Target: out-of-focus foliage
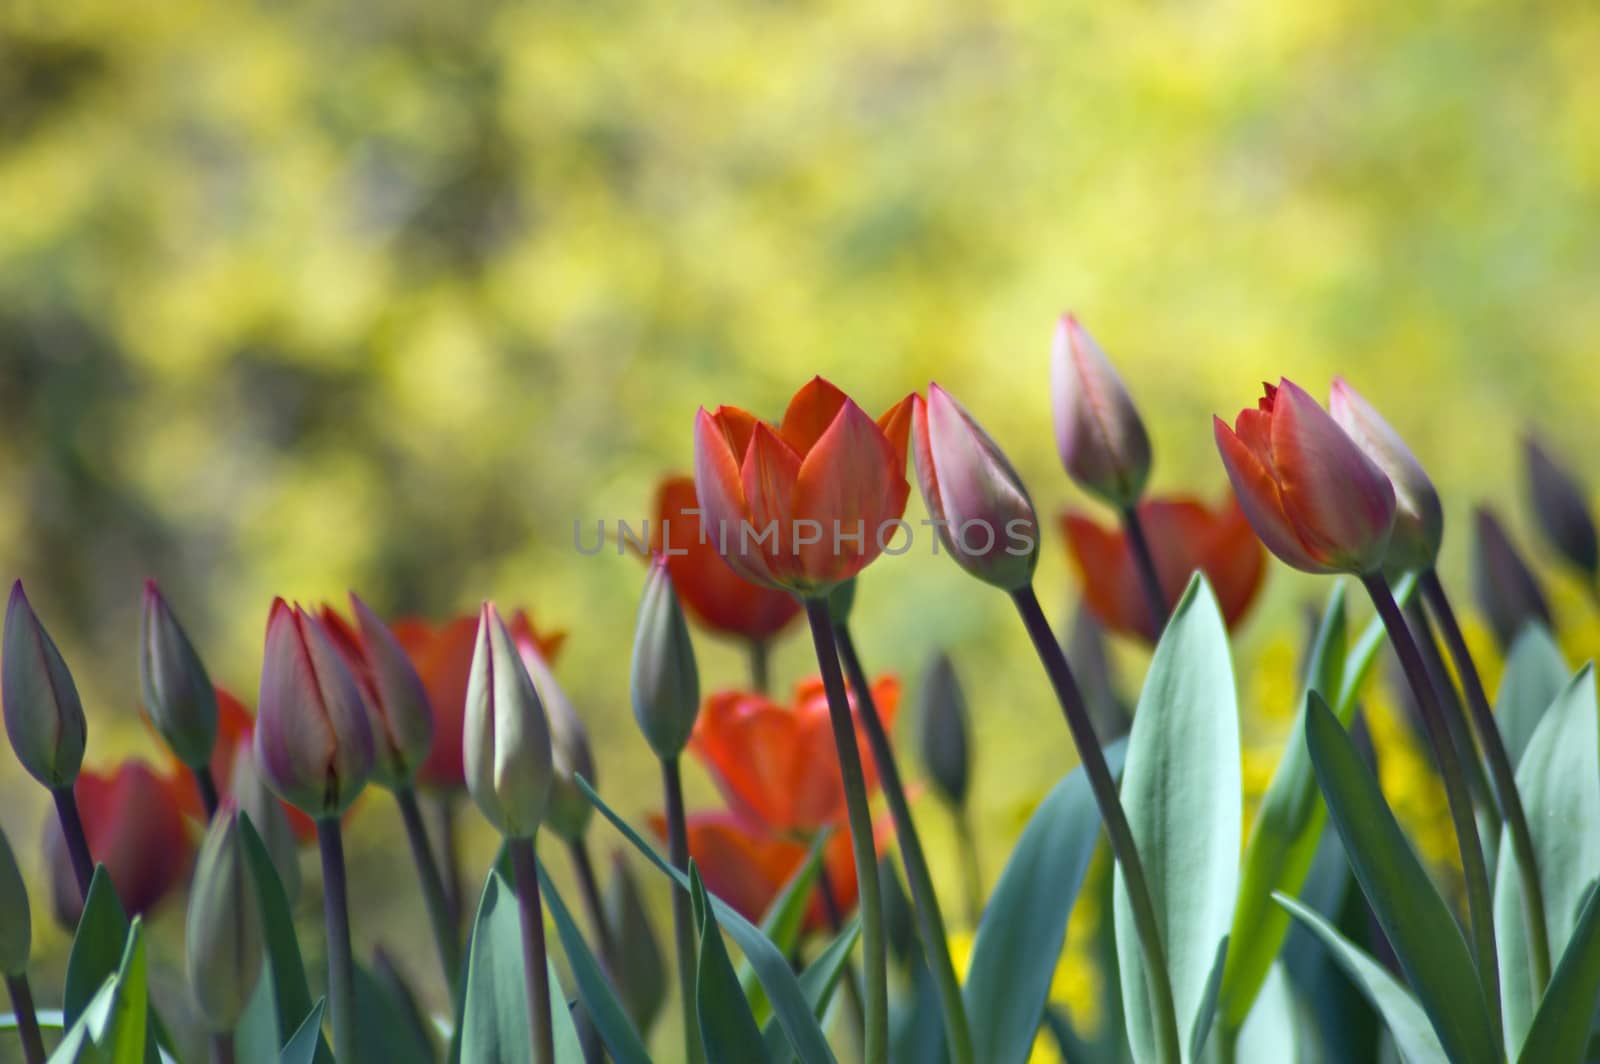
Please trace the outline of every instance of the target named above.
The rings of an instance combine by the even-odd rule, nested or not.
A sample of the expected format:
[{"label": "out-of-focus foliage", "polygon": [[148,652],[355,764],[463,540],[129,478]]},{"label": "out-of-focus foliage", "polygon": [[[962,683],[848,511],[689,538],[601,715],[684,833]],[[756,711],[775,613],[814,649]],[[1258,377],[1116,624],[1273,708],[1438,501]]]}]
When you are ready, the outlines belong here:
[{"label": "out-of-focus foliage", "polygon": [[[218,680],[252,700],[271,596],[336,600],[352,586],[384,613],[457,613],[488,594],[572,632],[560,677],[592,727],[602,790],[631,813],[654,806],[648,750],[628,719],[624,661],[644,568],[630,558],[574,551],[572,523],[644,519],[656,477],[689,466],[694,407],[729,402],[772,413],[807,375],[825,374],[875,410],[937,376],[996,434],[1045,512],[1094,505],[1068,487],[1054,453],[1044,388],[1053,315],[1074,307],[1116,360],[1152,430],[1156,490],[1222,491],[1208,418],[1251,401],[1256,379],[1290,375],[1317,393],[1342,372],[1408,436],[1447,499],[1446,577],[1464,570],[1466,509],[1477,497],[1517,498],[1515,430],[1529,419],[1590,478],[1600,327],[1600,10],[1591,4],[1204,1],[1197,4],[750,4],[210,2],[18,2],[0,12],[0,569],[23,577],[86,694],[92,765],[152,741],[136,722],[139,581],[158,576]],[[1004,598],[966,580],[924,537],[906,557],[882,561],[863,581],[855,625],[868,667],[913,675],[935,643],[994,668],[968,671],[975,727],[977,819],[997,869],[1012,815],[1074,760],[1068,742],[1022,742],[1055,713]],[[1286,651],[1272,644],[1283,677],[1246,686],[1247,781],[1264,781],[1291,708],[1263,692],[1293,692]],[[1242,634],[1243,660],[1318,587],[1275,564],[1266,606]],[[12,838],[36,838],[38,801],[5,773]],[[1063,548],[1048,535],[1039,579],[1048,605],[1069,602]],[[741,657],[701,641],[709,690],[742,680]],[[351,839],[394,835],[387,802],[369,797]],[[808,668],[804,639],[790,637],[776,660],[780,687]],[[378,894],[407,879],[397,859],[365,877]],[[934,834],[936,875],[956,882],[955,850]]]}]

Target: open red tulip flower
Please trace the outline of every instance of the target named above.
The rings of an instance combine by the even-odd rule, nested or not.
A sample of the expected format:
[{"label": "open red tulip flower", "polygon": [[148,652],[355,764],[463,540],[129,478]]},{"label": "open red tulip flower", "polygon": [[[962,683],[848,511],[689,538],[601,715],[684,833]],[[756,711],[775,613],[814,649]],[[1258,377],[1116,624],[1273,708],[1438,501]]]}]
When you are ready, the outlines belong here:
[{"label": "open red tulip flower", "polygon": [[[708,769],[732,811],[776,834],[804,838],[827,826],[837,826],[846,837],[846,799],[822,681],[814,677],[796,686],[793,706],[784,707],[758,694],[732,690],[711,695],[700,713],[688,747]],[[891,730],[900,695],[899,681],[886,676],[873,683],[872,695],[886,730]],[[863,772],[869,794],[877,785],[877,771],[862,726],[857,722],[857,741],[862,750]],[[856,709],[854,692],[850,695],[852,714]]]},{"label": "open red tulip flower", "polygon": [[[460,789],[465,787],[462,743],[467,685],[477,638],[479,618],[475,612],[438,624],[412,618],[397,620],[390,626],[393,634],[412,661],[426,691],[434,717],[432,747],[417,772],[415,782],[419,788]],[[526,610],[516,610],[506,624],[515,641],[530,640],[547,662],[553,662],[565,638],[564,631],[538,632]]]},{"label": "open red tulip flower", "polygon": [[[73,786],[88,843],[95,860],[105,865],[128,916],[149,912],[184,881],[195,849],[183,813],[183,792],[194,785],[187,773],[160,774],[142,760],[130,758],[108,773],[82,769]],[[83,903],[57,818],[52,815],[46,822],[44,848],[50,875],[54,912],[64,928],[76,927]]]},{"label": "open red tulip flower", "polygon": [[780,424],[775,427],[738,408],[722,406],[713,413],[698,411],[695,429],[695,481],[706,537],[734,570],[749,581],[814,598],[856,575],[882,552],[899,528],[910,488],[905,475],[911,404],[910,395],[875,421],[836,387],[818,376],[794,395]]},{"label": "open red tulip flower", "polygon": [[1311,573],[1349,572],[1364,576],[1381,570],[1396,515],[1396,494],[1388,477],[1309,394],[1285,378],[1275,387],[1267,383],[1257,408],[1241,410],[1232,429],[1218,417],[1214,419],[1215,440],[1241,508],[1264,544],[1286,564]]},{"label": "open red tulip flower", "polygon": [[[1185,497],[1150,499],[1138,505],[1138,515],[1148,540],[1166,602],[1178,602],[1194,570],[1203,571],[1215,592],[1225,621],[1231,630],[1242,620],[1255,600],[1266,571],[1266,553],[1232,491],[1215,509],[1196,499]],[[1106,628],[1154,643],[1161,633],[1152,625],[1132,547],[1121,527],[1104,527],[1085,515],[1071,511],[1060,517],[1068,548],[1083,585],[1085,602],[1096,619]]]},{"label": "open red tulip flower", "polygon": [[651,555],[663,556],[680,601],[691,617],[713,632],[759,642],[773,638],[800,613],[800,604],[788,592],[756,584],[739,575],[724,561],[710,537],[702,535],[702,524],[694,479],[688,476],[669,476],[657,488],[655,520],[651,528]]},{"label": "open red tulip flower", "polygon": [[[753,922],[759,922],[777,896],[803,864],[811,848],[808,842],[774,836],[735,813],[719,811],[689,815],[686,821],[689,852],[699,870],[707,890]],[[831,834],[823,848],[822,864],[840,911],[847,914],[855,906],[858,885],[848,831],[841,829]],[[808,906],[804,924],[807,930],[823,930],[829,919],[820,892],[816,891]],[[652,818],[652,827],[659,837],[666,839],[666,821],[658,815]]]}]

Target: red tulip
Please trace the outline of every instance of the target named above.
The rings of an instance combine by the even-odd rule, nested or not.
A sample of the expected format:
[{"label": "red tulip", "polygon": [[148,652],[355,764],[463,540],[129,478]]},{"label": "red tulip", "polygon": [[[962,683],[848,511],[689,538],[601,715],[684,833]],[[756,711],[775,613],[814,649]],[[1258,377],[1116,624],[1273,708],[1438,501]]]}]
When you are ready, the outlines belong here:
[{"label": "red tulip", "polygon": [[[1166,602],[1178,601],[1195,569],[1204,572],[1214,589],[1227,624],[1232,628],[1243,618],[1254,601],[1265,574],[1265,552],[1232,492],[1215,510],[1192,498],[1151,499],[1139,504],[1138,515],[1149,542]],[[1152,623],[1132,549],[1121,527],[1105,528],[1082,514],[1068,513],[1060,518],[1070,553],[1082,581],[1085,600],[1091,612],[1104,627],[1154,643],[1161,633]]]},{"label": "red tulip", "polygon": [[[462,789],[465,785],[462,746],[466,692],[477,637],[478,615],[463,615],[438,625],[416,619],[400,619],[390,626],[396,638],[408,654],[425,687],[434,717],[433,743],[414,780],[419,787]],[[511,616],[507,626],[515,640],[532,640],[546,661],[553,663],[566,635],[561,631],[538,633],[526,612],[519,609]]]},{"label": "red tulip", "polygon": [[[753,922],[758,922],[810,853],[807,842],[773,836],[750,824],[734,813],[715,812],[691,815],[686,819],[688,849],[708,890]],[[849,833],[842,829],[833,833],[824,846],[823,864],[841,912],[849,912],[855,905],[858,886]],[[826,911],[819,890],[810,901],[804,926],[815,931],[827,927]],[[664,819],[658,815],[651,819],[653,829],[664,841],[667,835]]]},{"label": "red tulip", "polygon": [[702,521],[693,477],[673,476],[664,479],[657,489],[656,516],[650,543],[651,554],[664,555],[673,584],[686,611],[700,624],[718,633],[760,642],[774,637],[800,613],[800,603],[785,591],[752,583],[739,575],[722,559],[711,538],[701,536]]},{"label": "red tulip", "polygon": [[1386,475],[1309,394],[1285,378],[1277,387],[1268,384],[1257,408],[1242,410],[1232,430],[1219,418],[1214,419],[1215,439],[1238,501],[1258,536],[1274,554],[1291,566],[1313,573],[1350,572],[1362,575],[1378,572],[1384,560],[1396,514],[1395,491]]},{"label": "red tulip", "polygon": [[[846,803],[825,693],[819,677],[798,684],[792,708],[781,706],[758,694],[730,691],[711,695],[701,711],[688,747],[707,767],[730,808],[746,819],[779,834],[811,835],[824,826],[847,824]],[[885,676],[874,683],[872,694],[886,729],[891,729],[900,694],[899,680]],[[869,793],[877,784],[877,773],[863,729],[857,724],[857,739]]]},{"label": "red tulip", "polygon": [[894,537],[910,491],[905,472],[911,396],[874,421],[838,388],[818,377],[797,392],[776,428],[737,408],[722,406],[714,413],[698,411],[695,429],[695,480],[705,533],[734,571],[752,582],[815,597],[858,574]]},{"label": "red tulip", "polygon": [[[193,854],[193,845],[184,818],[179,777],[158,774],[144,761],[132,759],[122,762],[109,775],[83,769],[73,786],[89,848],[95,861],[104,864],[129,916],[149,912],[184,880]],[[45,852],[50,875],[55,915],[63,927],[75,927],[82,910],[82,899],[56,816],[46,820]]]}]

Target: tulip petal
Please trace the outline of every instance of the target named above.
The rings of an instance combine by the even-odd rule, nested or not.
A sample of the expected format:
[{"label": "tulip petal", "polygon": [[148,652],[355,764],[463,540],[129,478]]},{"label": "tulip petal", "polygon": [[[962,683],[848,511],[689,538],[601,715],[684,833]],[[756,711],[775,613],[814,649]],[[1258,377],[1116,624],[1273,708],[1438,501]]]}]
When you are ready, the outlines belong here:
[{"label": "tulip petal", "polygon": [[799,390],[790,401],[779,428],[779,433],[800,456],[807,454],[831,424],[848,399],[844,392],[820,376],[816,376]]},{"label": "tulip petal", "polygon": [[1274,393],[1271,420],[1273,467],[1277,477],[1285,515],[1296,526],[1301,540],[1316,553],[1337,561],[1374,569],[1381,563],[1395,513],[1395,494],[1389,479],[1314,399],[1291,380],[1283,379]]},{"label": "tulip petal", "polygon": [[764,423],[757,425],[741,471],[741,477],[749,526],[738,530],[738,540],[730,552],[753,571],[759,567],[771,576],[786,582],[799,566],[793,543],[795,533],[792,503],[796,483],[801,467],[801,456],[775,431]]},{"label": "tulip petal", "polygon": [[[927,403],[927,431],[934,466],[943,472],[940,480],[941,504],[945,517],[957,526],[951,530],[963,554],[980,561],[1004,556],[1011,546],[1006,527],[1013,520],[1033,520],[1033,506],[1016,472],[992,438],[958,402],[936,383],[931,383]],[[975,530],[963,535],[964,526],[975,523],[988,526],[987,536]]]},{"label": "tulip petal", "polygon": [[912,443],[915,468],[925,505],[941,536],[944,534],[942,524],[948,520],[937,468],[934,460],[929,431],[929,416],[926,402],[919,395],[912,395]]},{"label": "tulip petal", "polygon": [[1257,535],[1273,553],[1289,565],[1307,572],[1320,573],[1338,571],[1314,556],[1301,540],[1297,530],[1284,513],[1278,485],[1272,474],[1245,442],[1219,418],[1214,418],[1214,433],[1219,452],[1240,505]]},{"label": "tulip petal", "polygon": [[901,517],[910,490],[904,476],[904,455],[894,455],[892,445],[874,420],[852,401],[846,401],[833,422],[805,458],[799,472],[793,496],[793,517],[817,521],[824,531],[818,543],[800,548],[803,571],[822,584],[836,583],[854,575],[880,552],[878,542],[885,525]]},{"label": "tulip petal", "polygon": [[876,422],[889,442],[893,454],[903,461],[907,455],[908,440],[911,428],[913,408],[920,399],[914,392],[900,401],[879,417]]},{"label": "tulip petal", "polygon": [[[758,583],[769,584],[773,582],[764,561],[758,555],[741,553],[739,544],[748,516],[740,465],[749,448],[733,449],[738,441],[729,435],[730,427],[742,431],[744,423],[724,417],[725,407],[714,416],[701,409],[697,412],[695,427],[695,483],[704,535],[717,547],[723,558],[743,576]],[[749,426],[752,438],[758,424],[752,419]]]}]

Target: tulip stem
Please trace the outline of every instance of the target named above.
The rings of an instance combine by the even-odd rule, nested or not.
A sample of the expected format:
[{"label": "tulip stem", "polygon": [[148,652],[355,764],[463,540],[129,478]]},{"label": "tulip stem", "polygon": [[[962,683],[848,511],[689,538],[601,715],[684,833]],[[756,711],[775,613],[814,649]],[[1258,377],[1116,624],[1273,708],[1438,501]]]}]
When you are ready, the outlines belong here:
[{"label": "tulip stem", "polygon": [[1437,696],[1444,711],[1445,720],[1466,775],[1468,790],[1475,807],[1498,820],[1501,815],[1486,778],[1476,745],[1455,687],[1439,648],[1422,602],[1419,598],[1413,598],[1402,606]]},{"label": "tulip stem", "polygon": [[890,741],[872,696],[870,683],[862,665],[847,623],[833,626],[838,653],[856,697],[859,718],[864,724],[871,752],[895,828],[896,839],[911,892],[928,963],[938,991],[953,1064],[973,1064],[973,1047],[959,982],[949,953],[947,932],[926,858],[918,835]]},{"label": "tulip stem", "polygon": [[336,816],[318,818],[315,822],[322,866],[328,964],[328,1002],[334,1039],[335,1059],[342,1064],[355,1062],[358,1048],[355,1007],[354,966],[348,903],[348,889],[340,823]]},{"label": "tulip stem", "polygon": [[1552,964],[1545,911],[1533,841],[1512,766],[1480,676],[1443,585],[1434,569],[1429,570],[1420,576],[1422,595],[1435,617],[1462,684],[1502,814],[1509,835],[1520,874],[1535,995],[1542,995],[1550,976]]},{"label": "tulip stem", "polygon": [[83,900],[86,905],[95,867],[72,786],[51,789],[72,866]]},{"label": "tulip stem", "polygon": [[752,687],[756,693],[766,695],[770,690],[770,667],[771,645],[769,641],[762,639],[751,639],[748,643],[748,654]]},{"label": "tulip stem", "polygon": [[234,1037],[231,1032],[217,1032],[212,1035],[210,1041],[210,1058],[213,1064],[235,1064],[235,1046]]},{"label": "tulip stem", "polygon": [[971,815],[968,809],[961,807],[951,811],[962,857],[969,924],[975,929],[981,920],[983,905],[982,880],[977,840],[971,821]]},{"label": "tulip stem", "polygon": [[509,839],[507,844],[512,862],[517,899],[521,918],[523,955],[534,1064],[554,1064],[554,1052],[550,986],[535,845],[535,840],[531,837]]},{"label": "tulip stem", "polygon": [[567,841],[569,854],[594,930],[595,939],[602,967],[615,978],[617,971],[616,953],[606,916],[597,878],[584,836],[580,835]]},{"label": "tulip stem", "polygon": [[867,1064],[883,1064],[887,1059],[888,998],[887,993],[887,953],[875,843],[863,771],[851,711],[835,641],[828,603],[825,598],[806,598],[804,602],[827,699],[844,788],[853,853],[856,866],[861,921],[866,1012],[863,1056]]},{"label": "tulip stem", "polygon": [[[690,898],[687,891],[675,888],[672,892],[674,924],[679,981],[679,993],[687,1061],[691,1064],[701,1064],[705,1060],[694,993],[697,971],[697,946]],[[687,826],[678,758],[661,758],[662,773],[668,831],[669,859],[674,868],[687,875],[689,862]]]},{"label": "tulip stem", "polygon": [[414,788],[408,785],[396,789],[394,793],[416,868],[439,960],[452,1002],[456,999],[461,971],[460,947],[456,927],[452,923],[443,879],[434,857]]},{"label": "tulip stem", "polygon": [[1459,847],[1467,891],[1470,929],[1481,983],[1486,993],[1490,1023],[1497,1045],[1502,1039],[1498,964],[1492,919],[1492,896],[1466,778],[1441,707],[1428,677],[1422,656],[1382,574],[1369,574],[1362,577],[1406,674],[1421,713],[1425,729],[1439,767]]},{"label": "tulip stem", "polygon": [[24,1058],[26,1064],[44,1064],[46,1056],[30,985],[25,972],[4,977],[12,1004]]},{"label": "tulip stem", "polygon": [[1055,692],[1104,823],[1110,848],[1123,873],[1123,880],[1143,954],[1146,982],[1156,1027],[1158,1060],[1171,1064],[1181,1060],[1181,1046],[1168,967],[1159,924],[1141,860],[1114,781],[1096,737],[1080,691],[1063,652],[1030,584],[1012,592],[1012,597]]},{"label": "tulip stem", "polygon": [[201,765],[191,769],[201,798],[208,823],[216,814],[219,804],[218,790],[208,765]]},{"label": "tulip stem", "polygon": [[1136,506],[1121,508],[1120,517],[1138,569],[1147,609],[1153,622],[1151,630],[1157,639],[1164,628],[1169,614],[1169,605],[1162,587],[1152,551]]}]

